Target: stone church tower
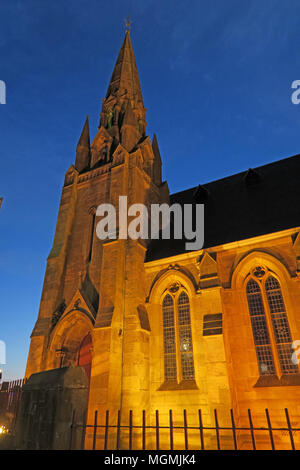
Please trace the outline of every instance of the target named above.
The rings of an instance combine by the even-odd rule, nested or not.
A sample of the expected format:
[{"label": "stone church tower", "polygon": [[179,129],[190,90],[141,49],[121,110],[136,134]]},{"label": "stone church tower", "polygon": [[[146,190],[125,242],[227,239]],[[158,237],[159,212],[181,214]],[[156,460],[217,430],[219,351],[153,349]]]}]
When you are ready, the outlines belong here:
[{"label": "stone church tower", "polygon": [[[284,407],[294,410],[296,421],[300,419],[300,384],[299,365],[292,361],[293,341],[300,339],[300,221],[297,209],[300,198],[300,159],[299,155],[171,195],[165,182],[161,181],[161,158],[156,137],[151,141],[146,132],[146,114],[130,35],[127,31],[102,105],[99,128],[91,143],[87,118],[77,146],[75,163],[68,170],[65,176],[53,245],[48,258],[38,318],[32,333],[26,376],[42,371],[77,365],[83,366],[89,378],[88,422],[93,423],[95,409],[104,423],[106,409],[110,411],[110,419],[115,423],[120,409],[122,421],[127,422],[129,411],[133,410],[134,419],[140,425],[143,409],[148,424],[155,424],[155,410],[159,410],[161,423],[169,424],[169,409],[173,410],[174,425],[182,426],[183,410],[188,410],[189,426],[199,426],[199,408],[206,426],[214,426],[215,408],[224,427],[231,423],[230,408],[234,414],[237,426],[249,426],[248,408],[252,409],[256,426],[266,426],[265,408],[269,408],[275,426],[284,426]],[[118,210],[119,196],[127,196],[127,204],[142,203],[148,207],[153,203],[205,204],[205,243],[201,250],[185,251],[185,240],[143,240],[123,239],[117,226],[117,239],[100,240],[96,234],[97,220],[96,208],[103,203],[111,203]],[[214,448],[215,432],[206,432],[206,448]],[[249,433],[240,433],[238,437],[245,449],[250,445]],[[275,442],[284,449],[288,438],[280,432]],[[232,437],[232,432],[223,432],[224,449]],[[92,431],[87,430],[86,447],[91,447]],[[161,434],[162,444],[170,438],[167,430]],[[263,448],[265,441],[262,436],[256,446]],[[98,442],[104,438],[99,430]]]},{"label": "stone church tower", "polygon": [[26,372],[26,377],[38,371],[82,363],[90,375],[90,403],[100,411],[138,408],[149,409],[149,323],[145,306],[145,280],[144,263],[146,247],[144,241],[127,239],[100,241],[96,235],[95,212],[98,204],[109,203],[118,208],[118,197],[126,194],[128,206],[134,203],[153,204],[168,200],[168,188],[161,180],[161,160],[156,137],[152,141],[146,134],[146,112],[129,32],[127,31],[102,105],[99,128],[94,140],[90,144],[89,123],[87,118],[77,146],[75,164],[70,167],[65,176],[53,246],[48,258],[38,319],[33,330]]}]

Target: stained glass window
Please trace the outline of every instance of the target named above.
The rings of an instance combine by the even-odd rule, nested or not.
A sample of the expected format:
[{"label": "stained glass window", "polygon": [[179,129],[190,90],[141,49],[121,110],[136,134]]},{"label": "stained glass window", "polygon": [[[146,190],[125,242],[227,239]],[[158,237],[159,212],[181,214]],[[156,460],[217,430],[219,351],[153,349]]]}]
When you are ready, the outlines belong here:
[{"label": "stained glass window", "polygon": [[180,351],[181,367],[182,379],[194,379],[194,367],[193,354],[192,335],[191,331],[190,310],[189,299],[186,293],[183,290],[178,297],[178,325],[179,333]]},{"label": "stained glass window", "polygon": [[194,367],[192,339],[189,298],[185,292],[181,291],[180,296],[173,298],[169,293],[164,297],[162,306],[163,314],[164,355],[165,380],[170,381],[194,379]]},{"label": "stained glass window", "polygon": [[164,297],[163,304],[163,321],[164,343],[164,356],[165,376],[165,380],[170,381],[178,379],[177,378],[176,347],[175,332],[174,305],[173,298],[168,294]]},{"label": "stained glass window", "polygon": [[280,285],[277,279],[270,275],[265,282],[265,288],[270,312],[274,334],[281,369],[284,374],[298,373],[298,367],[291,361],[292,349],[292,339],[285,307]]},{"label": "stained glass window", "polygon": [[[276,369],[273,354],[276,354],[281,370],[282,374],[289,374],[298,373],[298,366],[292,362],[292,339],[285,307],[280,285],[277,279],[271,275],[265,275],[265,281],[258,282],[252,278],[247,282],[246,291],[254,341],[260,373],[262,375],[276,375]],[[268,322],[270,327],[274,331],[269,331]]]},{"label": "stained glass window", "polygon": [[260,286],[254,279],[250,279],[247,284],[247,297],[251,321],[252,329],[256,351],[260,372],[261,375],[271,375],[275,374],[275,369],[269,335],[266,320]]}]

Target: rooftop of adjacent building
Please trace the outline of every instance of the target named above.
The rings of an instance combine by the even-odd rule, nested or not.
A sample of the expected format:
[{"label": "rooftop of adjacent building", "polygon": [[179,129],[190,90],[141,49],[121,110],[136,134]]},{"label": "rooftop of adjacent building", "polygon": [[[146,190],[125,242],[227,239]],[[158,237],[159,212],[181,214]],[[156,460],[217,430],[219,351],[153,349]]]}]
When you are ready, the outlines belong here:
[{"label": "rooftop of adjacent building", "polygon": [[[297,227],[300,225],[300,212],[298,204],[300,200],[300,186],[299,182],[300,170],[300,154],[280,160],[202,185],[185,190],[171,195],[170,200],[171,204],[178,203],[182,206],[188,204],[204,203],[204,248],[209,248],[233,242]],[[152,240],[147,252],[146,261],[151,261],[180,254],[185,252],[185,244],[187,240],[184,238],[180,240]]]}]

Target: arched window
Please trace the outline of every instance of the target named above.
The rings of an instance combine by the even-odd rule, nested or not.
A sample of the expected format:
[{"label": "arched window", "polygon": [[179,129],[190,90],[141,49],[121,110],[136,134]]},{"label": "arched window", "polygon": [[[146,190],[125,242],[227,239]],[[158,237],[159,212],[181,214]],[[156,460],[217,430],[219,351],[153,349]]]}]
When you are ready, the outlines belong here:
[{"label": "arched window", "polygon": [[174,310],[174,304],[172,296],[168,294],[164,297],[163,304],[163,321],[164,343],[164,357],[165,379],[167,381],[177,380],[177,372],[176,349],[175,329]]},{"label": "arched window", "polygon": [[280,285],[278,280],[264,268],[256,268],[248,281],[246,285],[246,292],[253,334],[260,374],[263,375],[277,375],[298,373],[298,366],[292,362],[292,339],[285,307]]},{"label": "arched window", "polygon": [[278,357],[281,369],[283,374],[299,372],[297,365],[293,364],[291,360],[291,356],[292,348],[291,349],[292,339],[287,316],[280,285],[277,279],[270,275],[265,282],[265,288],[273,327],[274,335],[278,353]]},{"label": "arched window", "polygon": [[194,370],[193,351],[191,327],[190,312],[190,307],[188,295],[183,290],[175,295],[166,294],[163,300],[162,308],[163,314],[164,355],[164,361],[165,381],[178,381],[194,379]]},{"label": "arched window", "polygon": [[261,291],[259,284],[251,278],[247,284],[247,295],[249,310],[251,318],[252,329],[259,367],[261,375],[270,375],[275,374],[275,369],[271,345],[265,314]]}]

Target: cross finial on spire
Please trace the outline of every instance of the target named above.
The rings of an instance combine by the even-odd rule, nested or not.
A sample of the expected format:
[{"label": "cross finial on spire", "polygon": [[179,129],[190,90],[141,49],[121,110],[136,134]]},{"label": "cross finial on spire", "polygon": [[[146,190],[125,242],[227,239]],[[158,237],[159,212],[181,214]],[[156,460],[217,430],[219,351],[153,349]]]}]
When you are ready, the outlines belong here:
[{"label": "cross finial on spire", "polygon": [[131,23],[132,23],[129,16],[128,15],[127,19],[123,20],[125,21],[126,29],[126,31],[130,32],[128,31],[130,31]]}]

